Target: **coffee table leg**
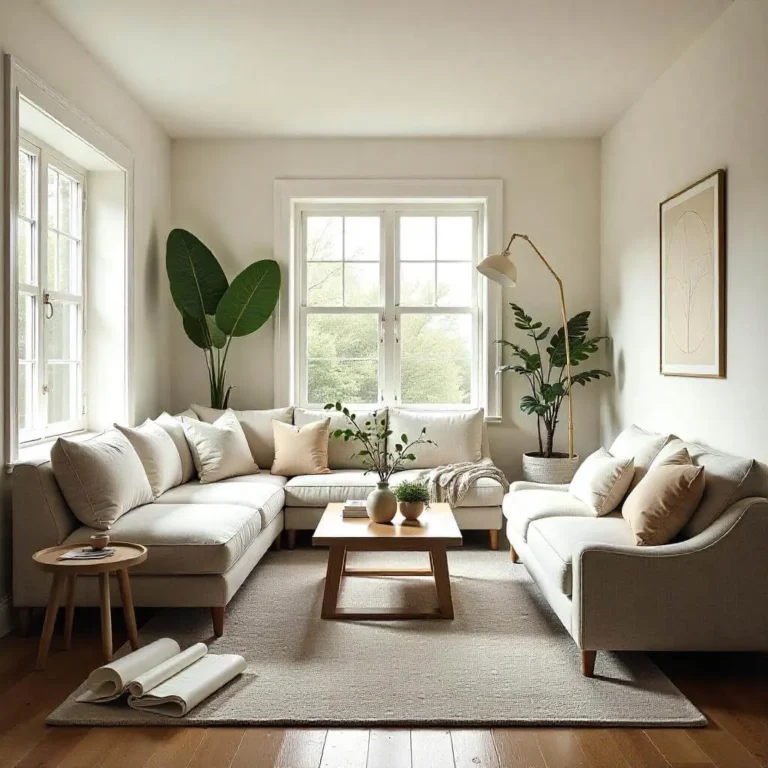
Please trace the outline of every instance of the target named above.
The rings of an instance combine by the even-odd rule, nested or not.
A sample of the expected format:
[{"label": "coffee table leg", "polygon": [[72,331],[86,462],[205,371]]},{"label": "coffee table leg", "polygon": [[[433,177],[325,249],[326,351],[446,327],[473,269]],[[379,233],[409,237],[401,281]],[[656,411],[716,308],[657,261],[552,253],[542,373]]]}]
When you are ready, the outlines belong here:
[{"label": "coffee table leg", "polygon": [[111,624],[110,585],[109,580],[110,574],[107,572],[103,572],[98,575],[99,581],[101,619],[102,647],[104,657],[107,662],[111,661],[112,655],[112,629]]},{"label": "coffee table leg", "polygon": [[452,603],[451,588],[445,546],[433,546],[431,550],[431,559],[434,575],[437,593],[440,616],[445,619],[454,619],[454,612]]},{"label": "coffee table leg", "polygon": [[346,549],[344,546],[336,545],[332,545],[329,549],[328,561],[321,615],[322,619],[331,619],[336,617],[336,612],[338,596],[345,563]]},{"label": "coffee table leg", "polygon": [[130,643],[133,650],[137,650],[139,646],[138,635],[129,577],[128,569],[120,569],[117,573],[126,626]]},{"label": "coffee table leg", "polygon": [[65,614],[64,637],[65,649],[70,650],[71,644],[74,615],[74,600],[77,575],[73,574],[67,577],[67,582],[66,603]]},{"label": "coffee table leg", "polygon": [[56,620],[61,590],[65,579],[65,575],[56,573],[53,577],[43,627],[37,660],[36,668],[41,670],[45,668]]}]

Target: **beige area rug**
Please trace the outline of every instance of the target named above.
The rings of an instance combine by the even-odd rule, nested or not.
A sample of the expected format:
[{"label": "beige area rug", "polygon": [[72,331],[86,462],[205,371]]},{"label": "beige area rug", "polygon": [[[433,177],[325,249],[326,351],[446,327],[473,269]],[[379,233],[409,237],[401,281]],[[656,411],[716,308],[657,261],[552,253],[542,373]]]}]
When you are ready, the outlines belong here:
[{"label": "beige area rug", "polygon": [[[143,643],[165,636],[176,638],[183,647],[204,639],[212,652],[239,653],[247,659],[249,670],[180,720],[133,711],[123,703],[96,705],[75,703],[76,691],[47,718],[52,725],[325,725],[475,726],[533,725],[704,726],[706,719],[643,653],[598,654],[595,678],[581,676],[579,651],[522,566],[511,564],[507,552],[457,550],[448,552],[456,620],[382,622],[323,621],[319,618],[327,551],[303,549],[268,553],[228,607],[224,638],[212,639],[209,610],[164,609],[145,625],[140,636]],[[434,605],[434,583],[428,578],[354,578],[344,579],[340,606]],[[426,564],[426,554],[358,553],[349,557],[350,564]]]}]

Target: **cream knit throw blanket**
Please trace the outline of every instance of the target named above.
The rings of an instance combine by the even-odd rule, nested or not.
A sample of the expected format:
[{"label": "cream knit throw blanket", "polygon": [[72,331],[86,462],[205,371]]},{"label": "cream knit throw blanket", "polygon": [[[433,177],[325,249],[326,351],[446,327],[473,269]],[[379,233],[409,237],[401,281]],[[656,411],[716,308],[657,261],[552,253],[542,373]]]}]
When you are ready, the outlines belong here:
[{"label": "cream knit throw blanket", "polygon": [[420,474],[418,479],[429,486],[431,502],[446,502],[454,507],[459,505],[473,484],[482,478],[489,478],[501,484],[505,493],[509,490],[509,484],[503,472],[493,464],[491,460],[486,458],[478,462],[463,462],[438,467],[433,470],[426,470]]}]

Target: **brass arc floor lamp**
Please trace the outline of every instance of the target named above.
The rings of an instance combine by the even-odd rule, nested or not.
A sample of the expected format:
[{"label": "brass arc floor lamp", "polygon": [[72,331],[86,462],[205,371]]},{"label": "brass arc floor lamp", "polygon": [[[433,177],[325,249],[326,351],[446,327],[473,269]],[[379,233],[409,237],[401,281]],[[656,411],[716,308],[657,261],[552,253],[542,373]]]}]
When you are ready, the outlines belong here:
[{"label": "brass arc floor lamp", "polygon": [[573,457],[574,453],[573,438],[573,419],[572,388],[570,349],[565,298],[562,280],[536,246],[526,234],[513,233],[507,245],[502,253],[489,255],[477,265],[478,272],[505,287],[515,287],[517,283],[517,269],[512,259],[510,251],[513,241],[518,238],[526,241],[546,267],[558,284],[565,343],[566,366],[568,381],[568,426],[569,458]]}]

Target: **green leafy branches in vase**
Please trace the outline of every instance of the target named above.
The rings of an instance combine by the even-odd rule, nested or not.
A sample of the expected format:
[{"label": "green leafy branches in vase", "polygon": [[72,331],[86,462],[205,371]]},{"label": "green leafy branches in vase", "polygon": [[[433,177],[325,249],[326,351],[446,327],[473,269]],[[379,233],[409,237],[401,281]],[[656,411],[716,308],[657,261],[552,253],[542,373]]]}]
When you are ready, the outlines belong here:
[{"label": "green leafy branches in vase", "polygon": [[204,351],[209,380],[211,408],[227,408],[232,387],[226,385],[226,364],[232,340],[255,332],[267,321],[274,311],[280,293],[281,275],[278,263],[270,259],[256,261],[246,268],[229,283],[221,266],[213,253],[194,234],[182,229],[173,229],[167,239],[166,266],[172,298],[181,315],[184,329],[190,340]]},{"label": "green leafy branches in vase", "polygon": [[417,457],[412,451],[418,445],[436,445],[435,441],[425,438],[426,428],[422,429],[418,437],[411,441],[405,433],[395,442],[394,450],[387,450],[388,442],[393,433],[389,428],[387,418],[379,418],[379,412],[375,411],[360,425],[356,415],[340,402],[325,404],[325,410],[335,410],[344,414],[350,426],[346,428],[334,430],[330,435],[336,439],[342,439],[346,442],[355,441],[361,444],[361,449],[355,456],[360,458],[366,472],[375,472],[379,478],[378,488],[369,494],[366,504],[368,515],[375,522],[381,523],[390,522],[397,512],[397,501],[389,486],[389,480],[393,473],[404,469],[407,462],[414,461]]}]

